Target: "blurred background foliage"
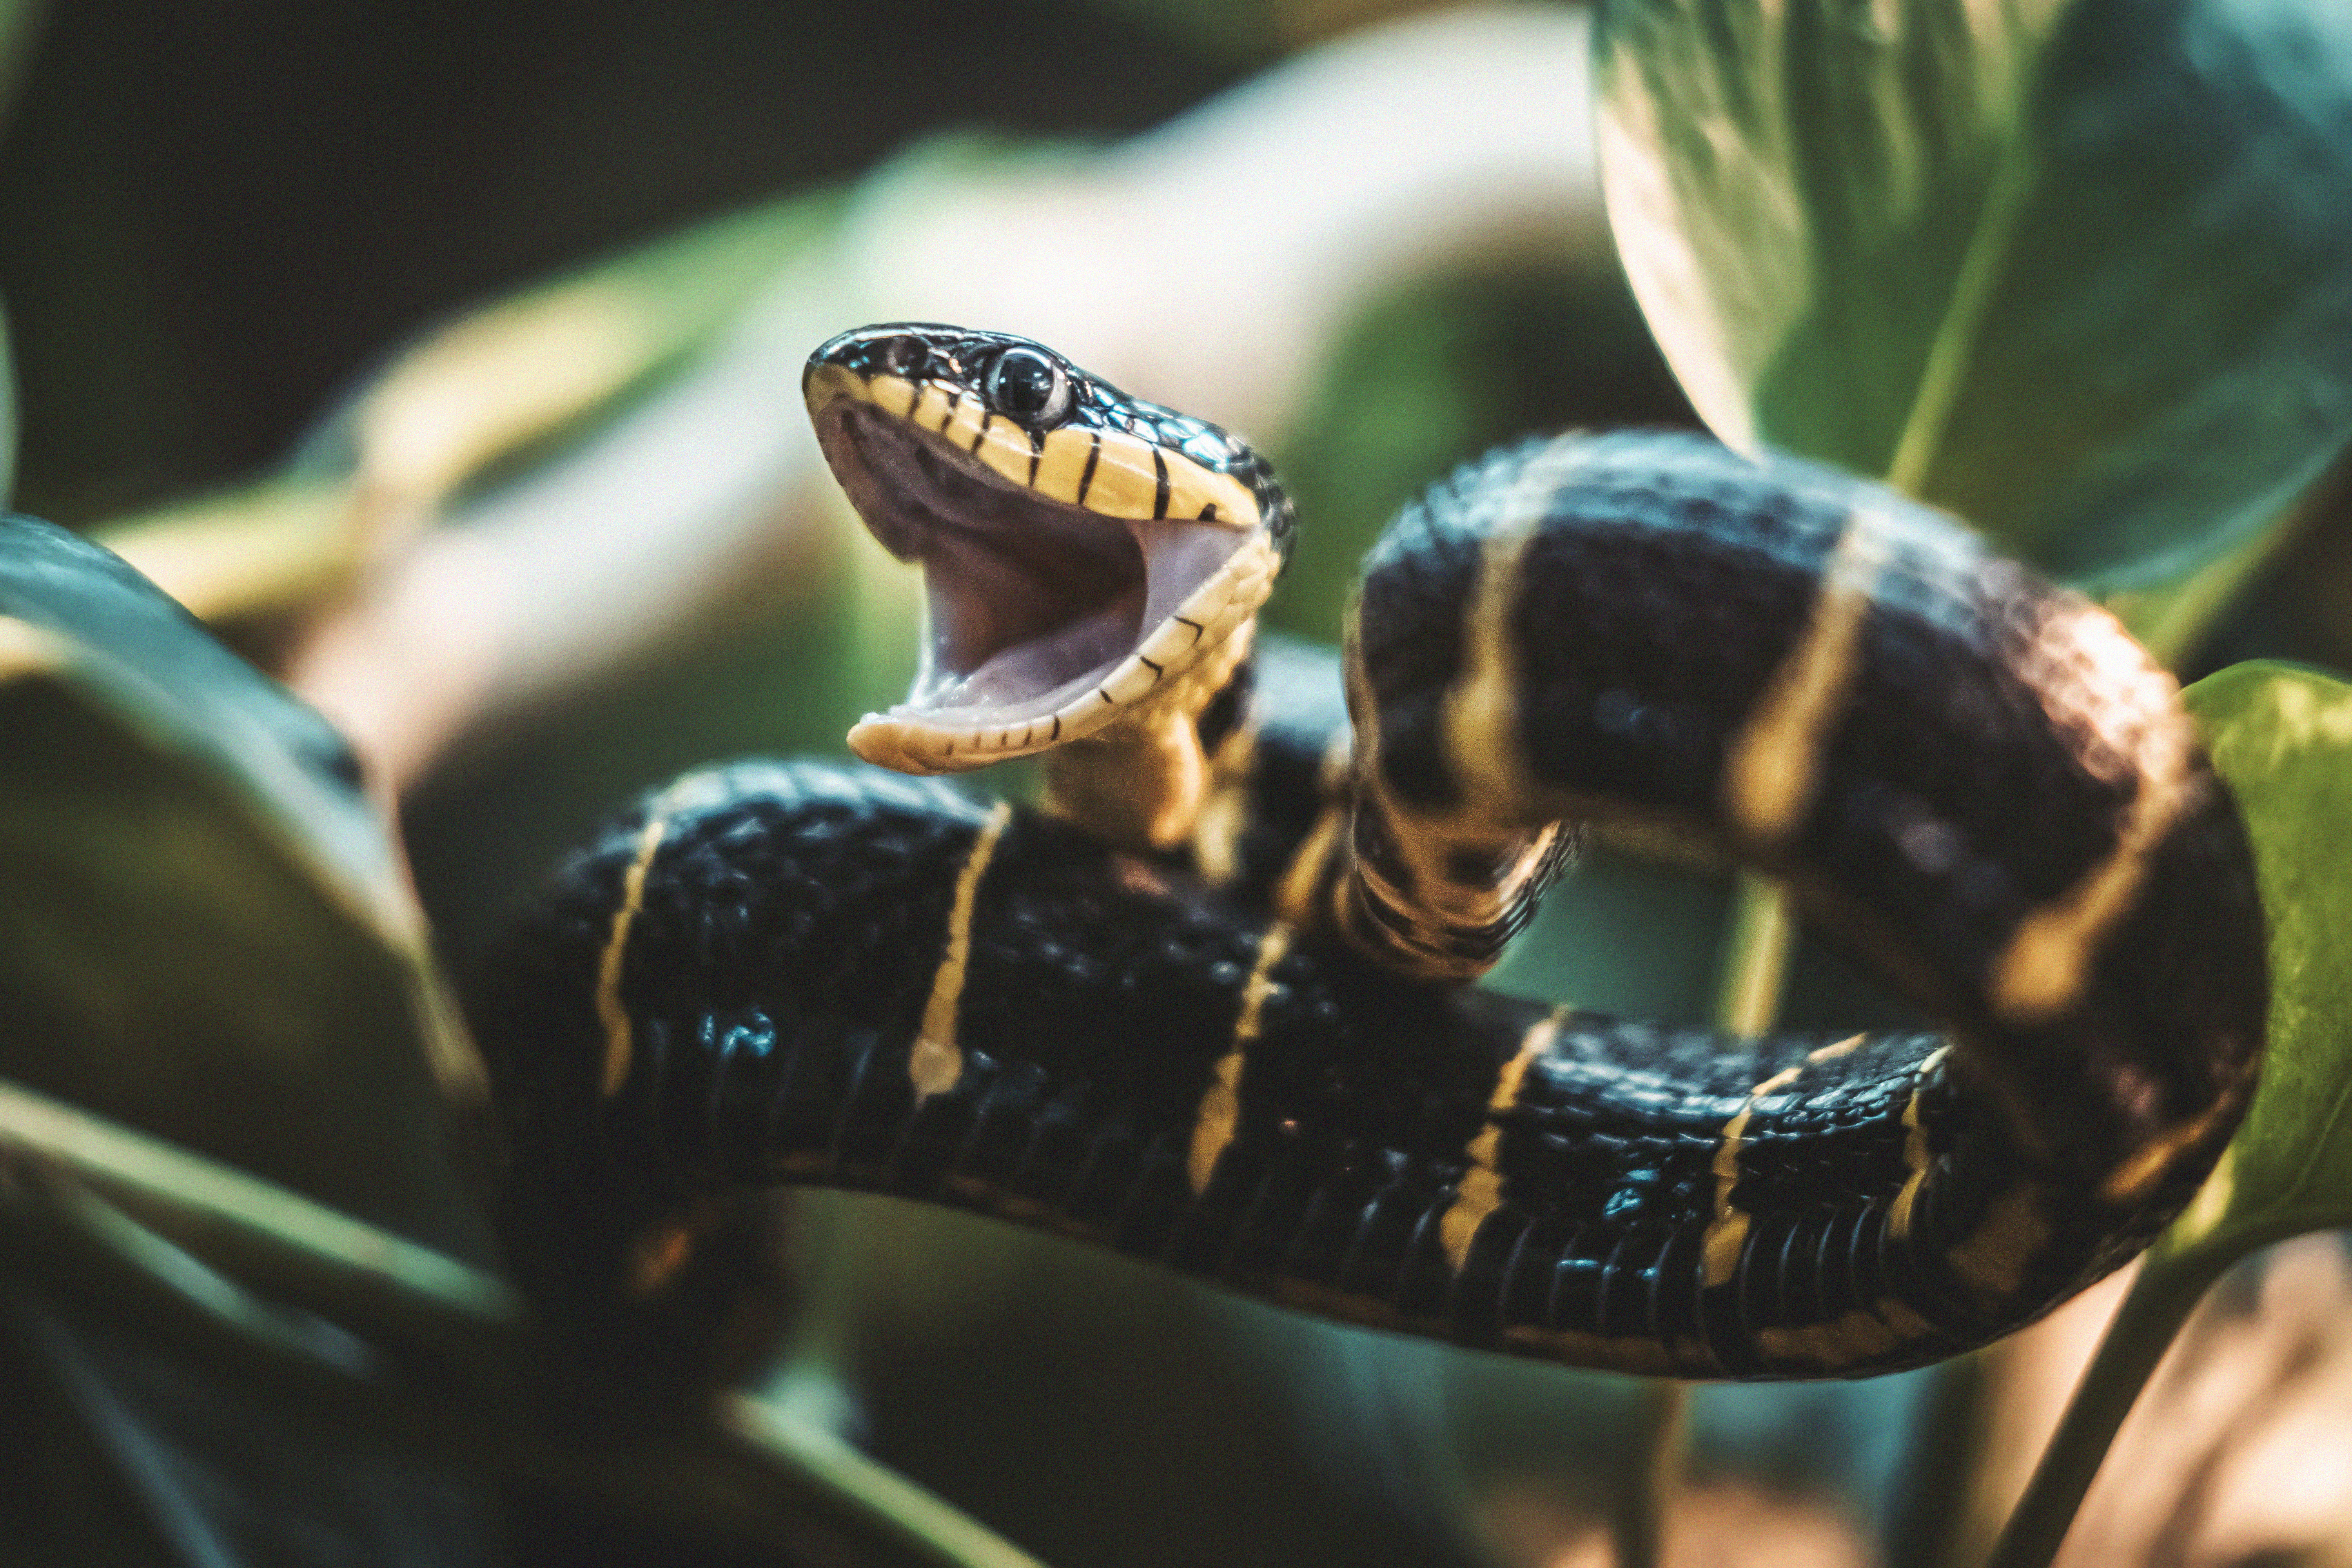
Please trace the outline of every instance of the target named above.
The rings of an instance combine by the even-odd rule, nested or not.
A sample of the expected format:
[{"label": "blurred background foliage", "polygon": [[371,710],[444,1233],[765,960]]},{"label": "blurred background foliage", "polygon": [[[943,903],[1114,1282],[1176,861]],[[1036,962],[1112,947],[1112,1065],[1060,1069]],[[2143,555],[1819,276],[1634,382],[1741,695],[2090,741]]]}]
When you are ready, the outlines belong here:
[{"label": "blurred background foliage", "polygon": [[[1577,9],[1454,10],[1381,0],[1010,0],[992,5],[610,1],[157,9],[119,0],[0,8],[0,268],[22,413],[15,504],[107,541],[345,728],[397,819],[440,957],[458,971],[514,898],[627,795],[690,764],[743,752],[835,751],[851,719],[899,695],[912,662],[912,592],[841,519],[802,427],[799,357],[828,332],[868,319],[931,314],[1034,332],[1138,391],[1241,426],[1273,450],[1307,523],[1273,620],[1330,640],[1357,558],[1394,506],[1452,463],[1528,429],[1696,418],[1645,328],[1600,218]],[[1636,1384],[1479,1358],[1301,1321],[1003,1227],[859,1196],[814,1195],[792,1205],[800,1322],[766,1406],[804,1433],[843,1435],[1055,1564],[1599,1563],[1610,1509],[1642,1465]],[[19,1409],[20,1508],[60,1529],[126,1509],[145,1521],[80,1561],[740,1561],[654,1507],[557,1483],[487,1496],[460,1463],[414,1474],[360,1443],[301,1482],[284,1424],[249,1420],[206,1453],[239,1392],[120,1337],[93,1351],[53,1304],[19,1301],[5,1378]],[[1694,1404],[1685,1551],[1737,1562],[1951,1562],[2004,1506],[2113,1293],[1956,1372],[1824,1387],[1705,1390]],[[1497,983],[1607,1009],[1698,1019],[1711,1013],[1727,902],[1720,878],[1601,852],[1576,874]],[[2187,677],[2257,655],[2352,666],[2352,504],[2324,483],[2176,652]],[[1785,1012],[1797,1023],[1873,1024],[1902,1014],[1824,951],[1801,950]],[[2340,1286],[2324,1254],[2220,1296],[2191,1340],[2302,1310]],[[203,1137],[206,1087],[123,1115],[364,1214],[364,1197]],[[358,1125],[330,1072],[294,1116]],[[2294,1539],[2344,1553],[2352,1525],[2340,1509]],[[820,1530],[786,1559],[868,1561]],[[1342,148],[1379,177],[1333,179]],[[463,1231],[409,1233],[470,1256]]]}]

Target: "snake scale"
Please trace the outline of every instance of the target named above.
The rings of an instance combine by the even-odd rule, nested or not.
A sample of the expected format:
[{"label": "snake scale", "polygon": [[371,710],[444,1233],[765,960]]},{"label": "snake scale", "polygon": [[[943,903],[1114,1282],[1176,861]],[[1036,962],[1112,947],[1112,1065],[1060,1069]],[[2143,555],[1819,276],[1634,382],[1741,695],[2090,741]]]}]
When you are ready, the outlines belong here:
[{"label": "snake scale", "polygon": [[[910,699],[850,734],[868,763],[747,763],[691,774],[642,801],[570,862],[491,955],[471,1001],[515,1152],[505,1215],[509,1250],[549,1315],[648,1312],[668,1297],[723,1298],[724,1204],[775,1183],[858,1187],[1002,1215],[1332,1317],[1590,1366],[1701,1379],[1857,1376],[1943,1358],[2013,1330],[2126,1260],[2183,1207],[2228,1142],[2257,1078],[2267,996],[2262,916],[2242,826],[2164,675],[2105,611],[1999,557],[1946,515],[1832,468],[1669,431],[1570,434],[1500,449],[1437,483],[1397,517],[1365,563],[1344,662],[1253,634],[1292,533],[1291,509],[1263,461],[1217,426],[1125,395],[1026,339],[898,323],[844,333],[814,354],[803,384],[826,457],[874,534],[927,574],[927,647]],[[1472,989],[1593,822],[1626,824],[1780,878],[1808,915],[1944,1030],[1771,1035],[1757,1040],[1522,1002]],[[1044,808],[988,805],[927,774],[1045,752]]]}]

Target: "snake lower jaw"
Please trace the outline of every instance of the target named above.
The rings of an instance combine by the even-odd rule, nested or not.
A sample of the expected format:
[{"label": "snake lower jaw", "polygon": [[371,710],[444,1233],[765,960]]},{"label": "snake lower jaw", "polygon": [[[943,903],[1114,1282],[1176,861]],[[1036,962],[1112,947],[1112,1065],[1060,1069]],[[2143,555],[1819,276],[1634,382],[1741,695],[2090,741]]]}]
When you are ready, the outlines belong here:
[{"label": "snake lower jaw", "polygon": [[[1255,614],[1270,593],[1280,558],[1263,530],[1242,534],[1185,531],[1192,525],[1175,525],[1151,557],[1139,620],[1147,629],[1139,638],[1123,638],[1109,658],[1072,679],[1018,701],[951,707],[937,702],[935,693],[962,693],[1000,668],[1023,662],[1033,645],[1013,645],[969,675],[940,674],[929,661],[909,700],[860,720],[847,739],[859,759],[911,774],[964,773],[1116,730],[1146,754],[1164,745],[1170,715],[1190,721],[1232,677],[1249,647]],[[1197,804],[1192,800],[1179,815],[1187,826],[1153,831],[1150,842],[1181,840]],[[1145,763],[1142,772],[1161,773],[1158,763]]]}]

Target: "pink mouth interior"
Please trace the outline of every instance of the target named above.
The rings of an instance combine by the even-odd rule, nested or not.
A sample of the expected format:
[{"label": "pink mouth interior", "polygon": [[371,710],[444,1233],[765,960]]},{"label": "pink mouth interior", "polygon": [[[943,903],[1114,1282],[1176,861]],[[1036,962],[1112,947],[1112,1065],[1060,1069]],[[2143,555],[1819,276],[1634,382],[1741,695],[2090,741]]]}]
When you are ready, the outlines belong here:
[{"label": "pink mouth interior", "polygon": [[869,530],[894,555],[923,564],[929,634],[908,700],[894,710],[937,721],[994,724],[1049,714],[1104,679],[1236,551],[1244,535],[1231,527],[1186,521],[1117,520],[1055,501],[1006,480],[967,455],[868,405],[845,403],[820,423],[824,449]]}]

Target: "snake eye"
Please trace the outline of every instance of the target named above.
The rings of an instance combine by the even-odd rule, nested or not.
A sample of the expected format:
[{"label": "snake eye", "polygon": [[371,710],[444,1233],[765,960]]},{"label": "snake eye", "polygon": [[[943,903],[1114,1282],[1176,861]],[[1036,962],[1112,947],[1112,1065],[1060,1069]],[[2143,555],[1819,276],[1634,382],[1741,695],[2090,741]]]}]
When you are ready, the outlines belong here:
[{"label": "snake eye", "polygon": [[1033,349],[1015,347],[1002,353],[987,374],[984,389],[989,403],[998,413],[1029,426],[1040,427],[1056,424],[1068,413],[1072,398],[1070,384],[1063,370],[1044,353]]}]

